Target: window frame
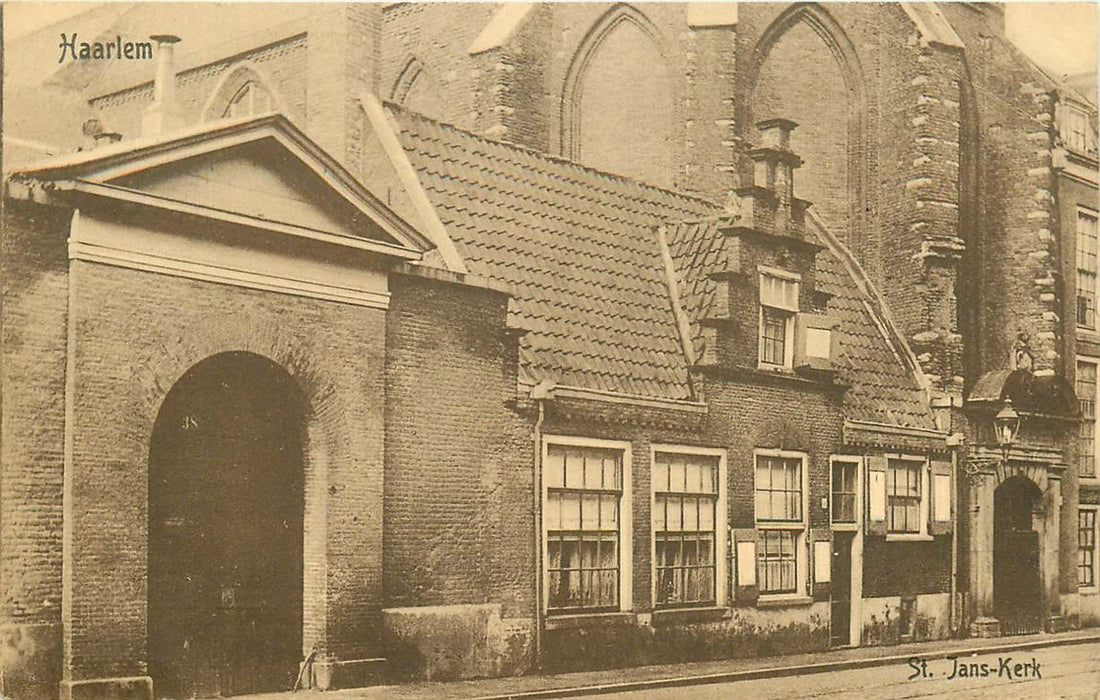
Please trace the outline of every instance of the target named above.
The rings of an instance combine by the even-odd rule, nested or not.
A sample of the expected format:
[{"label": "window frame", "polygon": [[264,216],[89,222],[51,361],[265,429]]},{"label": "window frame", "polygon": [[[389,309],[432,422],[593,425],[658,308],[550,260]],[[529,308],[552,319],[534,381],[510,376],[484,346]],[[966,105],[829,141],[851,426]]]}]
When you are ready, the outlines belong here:
[{"label": "window frame", "polygon": [[[765,548],[762,536],[756,544],[756,560],[754,564],[756,576],[756,584],[760,601],[779,601],[805,598],[807,594],[808,568],[809,497],[808,476],[809,457],[808,452],[776,449],[755,449],[753,453],[752,473],[753,477],[753,511],[755,528],[758,532],[769,531],[786,531],[795,532],[795,590],[791,592],[769,592],[764,589],[764,578],[760,574],[760,564],[762,553]],[[787,520],[761,519],[756,511],[757,472],[760,457],[773,457],[783,459],[800,459],[801,516],[799,520]]]},{"label": "window frame", "polygon": [[[1081,206],[1076,207],[1074,243],[1075,247],[1075,325],[1077,329],[1088,332],[1097,332],[1100,328],[1100,309],[1097,304],[1100,300],[1100,211]],[[1090,270],[1082,267],[1081,263],[1083,235],[1081,225],[1082,218],[1091,218],[1096,224],[1096,234],[1097,260],[1096,269]],[[1081,295],[1081,279],[1083,274],[1091,277],[1093,281],[1092,296],[1092,324],[1081,322],[1078,311]]]},{"label": "window frame", "polygon": [[[726,449],[670,444],[650,444],[650,518],[651,522],[650,545],[651,606],[655,610],[691,609],[697,607],[724,607],[728,601],[728,557],[727,453]],[[656,553],[657,531],[652,525],[657,499],[658,491],[652,475],[658,453],[718,457],[717,489],[715,501],[714,535],[715,559],[715,599],[714,603],[658,604],[658,570]]]},{"label": "window frame", "polygon": [[[1094,123],[1093,111],[1074,102],[1062,101],[1058,115],[1059,123],[1059,133],[1062,145],[1071,152],[1095,157],[1097,149],[1096,135],[1092,128]],[[1080,144],[1076,137],[1080,132]],[[1075,127],[1082,127],[1079,133]]]},{"label": "window frame", "polygon": [[[758,354],[758,368],[769,370],[793,370],[795,353],[797,317],[800,311],[798,302],[801,291],[801,275],[784,270],[762,265],[757,267],[757,280],[758,284],[757,295],[758,317],[757,342]],[[765,307],[785,314],[783,360],[782,364],[765,361],[764,355]],[[792,283],[795,289],[795,303],[792,308],[788,306],[777,306],[773,304],[765,304],[763,298],[764,279],[768,277]]]},{"label": "window frame", "polygon": [[[863,474],[865,467],[863,456],[838,454],[829,456],[829,520],[831,529],[838,531],[859,531],[862,526],[864,503],[864,481]],[[836,521],[833,498],[834,494],[834,465],[839,462],[854,465],[856,474],[855,481],[855,517],[854,522]]]},{"label": "window frame", "polygon": [[[1084,585],[1080,583],[1080,573],[1078,572],[1078,589],[1079,593],[1093,594],[1100,593],[1100,555],[1099,551],[1100,539],[1100,507],[1087,505],[1080,505],[1078,509],[1078,522],[1076,530],[1078,534],[1078,552],[1080,552],[1080,533],[1082,529],[1080,525],[1081,514],[1087,511],[1093,513],[1092,534],[1093,542],[1091,564],[1093,579],[1092,585]],[[1081,569],[1078,563],[1077,570]]]},{"label": "window frame", "polygon": [[[885,497],[886,515],[886,535],[887,541],[917,541],[934,539],[929,533],[931,468],[928,456],[904,454],[886,454],[886,492]],[[919,478],[918,485],[920,489],[918,515],[919,530],[915,532],[905,531],[896,531],[892,529],[891,506],[891,474],[893,462],[905,462],[919,464],[918,472]]]},{"label": "window frame", "polygon": [[[1089,364],[1094,366],[1096,374],[1096,381],[1092,398],[1094,414],[1093,423],[1093,457],[1092,474],[1084,474],[1080,467],[1080,455],[1078,456],[1077,473],[1079,479],[1083,479],[1090,483],[1100,481],[1100,415],[1096,415],[1100,407],[1100,358],[1084,356],[1076,356],[1076,365]],[[1077,386],[1077,367],[1075,367],[1074,388],[1076,394]],[[1080,435],[1078,435],[1078,449],[1080,449]]]},{"label": "window frame", "polygon": [[[632,483],[632,466],[631,443],[627,441],[591,438],[565,435],[543,435],[541,450],[540,473],[541,498],[539,520],[542,548],[540,604],[545,617],[555,619],[619,614],[633,609],[633,513],[631,493]],[[619,451],[621,455],[621,493],[619,503],[619,571],[618,610],[572,609],[558,610],[550,607],[549,568],[549,530],[546,518],[546,509],[549,493],[548,481],[545,477],[545,470],[551,446],[588,448]]]}]

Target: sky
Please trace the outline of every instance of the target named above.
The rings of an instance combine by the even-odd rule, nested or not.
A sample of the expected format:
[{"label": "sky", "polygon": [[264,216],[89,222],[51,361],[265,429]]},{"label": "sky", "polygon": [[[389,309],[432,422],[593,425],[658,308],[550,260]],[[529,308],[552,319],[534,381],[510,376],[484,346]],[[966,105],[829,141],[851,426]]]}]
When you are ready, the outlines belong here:
[{"label": "sky", "polygon": [[[1010,38],[1036,62],[1057,74],[1072,74],[1097,70],[1098,3],[1094,1],[1072,3],[1008,2],[1006,14],[1006,29]],[[27,0],[7,0],[4,4],[5,37],[14,39],[101,2],[31,2]]]}]

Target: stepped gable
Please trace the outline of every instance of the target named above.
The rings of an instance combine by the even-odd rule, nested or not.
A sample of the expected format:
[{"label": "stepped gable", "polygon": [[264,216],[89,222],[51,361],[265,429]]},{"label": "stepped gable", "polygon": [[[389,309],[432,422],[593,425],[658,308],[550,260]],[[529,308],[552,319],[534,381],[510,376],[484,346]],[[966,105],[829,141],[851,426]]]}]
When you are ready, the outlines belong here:
[{"label": "stepped gable", "polygon": [[399,138],[430,199],[472,273],[513,285],[516,292],[512,324],[527,330],[520,343],[521,383],[534,384],[547,379],[563,385],[669,399],[691,399],[686,363],[670,300],[656,229],[668,220],[698,219],[718,212],[710,202],[588,168],[561,158],[485,138],[387,104],[399,132]]},{"label": "stepped gable", "polygon": [[[836,319],[839,338],[838,379],[851,387],[845,394],[845,415],[851,419],[905,427],[933,429],[935,425],[926,394],[903,359],[906,350],[895,346],[882,329],[887,323],[874,314],[875,302],[860,286],[842,262],[843,250],[840,243],[827,234],[816,221],[808,220],[807,226],[825,248],[816,258],[816,277],[818,290],[832,296],[828,304],[828,314]],[[719,306],[719,284],[709,276],[725,269],[726,239],[721,230],[729,221],[713,218],[707,220],[682,223],[669,229],[669,245],[676,267],[681,300],[691,321],[695,356],[702,357],[704,340],[700,319],[711,317]]]}]

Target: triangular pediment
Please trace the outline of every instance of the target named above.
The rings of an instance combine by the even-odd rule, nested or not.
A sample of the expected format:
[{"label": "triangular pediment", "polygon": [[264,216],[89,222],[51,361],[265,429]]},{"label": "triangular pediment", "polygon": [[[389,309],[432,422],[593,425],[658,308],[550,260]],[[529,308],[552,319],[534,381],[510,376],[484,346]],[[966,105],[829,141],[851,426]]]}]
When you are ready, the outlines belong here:
[{"label": "triangular pediment", "polygon": [[231,220],[248,225],[322,235],[325,239],[369,242],[419,255],[436,246],[415,227],[370,192],[360,182],[282,116],[272,115],[245,120],[210,124],[158,139],[141,140],[71,155],[12,176],[17,179],[50,180],[56,187],[168,209],[178,209],[194,215]]},{"label": "triangular pediment", "polygon": [[264,139],[188,158],[109,180],[105,183],[171,200],[277,223],[302,227],[339,235],[362,237],[398,243],[374,218],[334,191],[323,178],[296,158],[274,139]]}]

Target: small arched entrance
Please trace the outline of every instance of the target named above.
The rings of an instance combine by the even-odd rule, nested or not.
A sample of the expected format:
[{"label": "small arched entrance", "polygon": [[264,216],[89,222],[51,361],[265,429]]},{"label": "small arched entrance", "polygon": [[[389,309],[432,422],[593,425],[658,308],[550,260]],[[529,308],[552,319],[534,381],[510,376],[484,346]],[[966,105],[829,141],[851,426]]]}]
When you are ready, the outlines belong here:
[{"label": "small arched entrance", "polygon": [[195,697],[290,689],[296,676],[302,645],[303,527],[303,444],[305,401],[291,377],[277,364],[252,353],[234,352],[212,356],[189,369],[170,390],[158,414],[151,439],[149,479],[148,659],[156,697]]},{"label": "small arched entrance", "polygon": [[1005,480],[994,492],[993,575],[993,599],[994,615],[1000,623],[1001,635],[1036,633],[1042,631],[1042,588],[1040,566],[1040,535],[1038,531],[1036,514],[1041,495],[1034,482],[1022,475],[1015,475]]}]

